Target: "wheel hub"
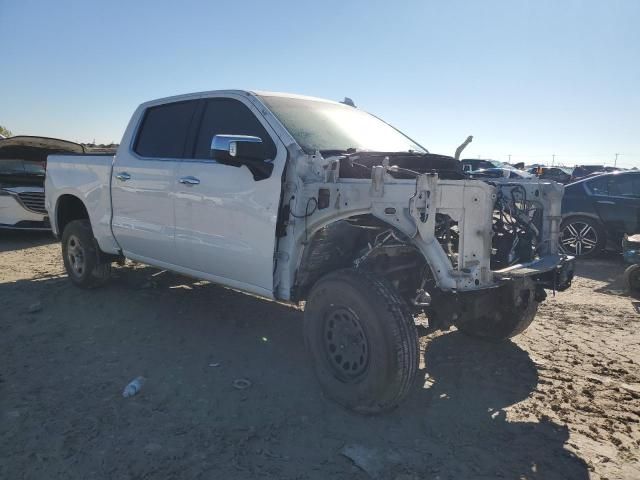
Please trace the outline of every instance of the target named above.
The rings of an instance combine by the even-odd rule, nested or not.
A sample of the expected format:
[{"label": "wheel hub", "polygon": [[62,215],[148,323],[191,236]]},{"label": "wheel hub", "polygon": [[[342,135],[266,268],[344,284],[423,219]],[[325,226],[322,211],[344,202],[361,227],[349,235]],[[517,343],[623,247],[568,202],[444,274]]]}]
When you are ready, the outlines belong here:
[{"label": "wheel hub", "polygon": [[574,222],[566,225],[562,230],[560,243],[562,250],[573,255],[584,255],[590,252],[596,248],[598,241],[598,235],[596,229],[590,224],[582,222]]},{"label": "wheel hub", "polygon": [[67,257],[73,274],[79,277],[84,273],[86,260],[85,251],[79,239],[75,235],[71,235],[68,240],[67,245]]},{"label": "wheel hub", "polygon": [[356,379],[366,371],[369,361],[369,349],[366,336],[358,317],[353,311],[345,308],[338,308],[326,314],[324,325],[324,340],[325,352],[332,368],[339,378],[349,381]]}]

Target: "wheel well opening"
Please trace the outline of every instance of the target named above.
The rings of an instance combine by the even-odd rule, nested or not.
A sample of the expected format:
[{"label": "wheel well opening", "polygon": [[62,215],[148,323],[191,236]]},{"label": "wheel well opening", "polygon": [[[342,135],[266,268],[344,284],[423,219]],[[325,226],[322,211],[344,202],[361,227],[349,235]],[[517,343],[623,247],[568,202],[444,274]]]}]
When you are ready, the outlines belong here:
[{"label": "wheel well opening", "polygon": [[85,206],[79,198],[72,195],[62,195],[58,200],[58,204],[56,210],[56,222],[58,229],[59,235],[62,235],[67,224],[74,220],[89,219],[89,216]]},{"label": "wheel well opening", "polygon": [[324,227],[312,236],[302,255],[302,259],[297,271],[292,296],[293,300],[304,300],[313,286],[322,276],[339,269],[353,267],[362,268],[387,279],[398,292],[407,299],[414,297],[426,273],[430,274],[425,259],[408,237],[389,224],[369,214],[337,221]]}]

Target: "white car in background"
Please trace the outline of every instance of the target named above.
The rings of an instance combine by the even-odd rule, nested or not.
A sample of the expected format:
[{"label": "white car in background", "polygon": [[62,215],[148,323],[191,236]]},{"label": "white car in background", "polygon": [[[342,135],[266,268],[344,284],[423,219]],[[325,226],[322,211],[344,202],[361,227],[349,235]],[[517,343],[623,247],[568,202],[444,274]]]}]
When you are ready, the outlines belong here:
[{"label": "white car in background", "polygon": [[0,229],[41,230],[50,230],[50,225],[44,202],[44,185],[47,155],[55,153],[73,154],[78,153],[85,153],[84,146],[63,140],[44,137],[20,136],[0,139]]}]

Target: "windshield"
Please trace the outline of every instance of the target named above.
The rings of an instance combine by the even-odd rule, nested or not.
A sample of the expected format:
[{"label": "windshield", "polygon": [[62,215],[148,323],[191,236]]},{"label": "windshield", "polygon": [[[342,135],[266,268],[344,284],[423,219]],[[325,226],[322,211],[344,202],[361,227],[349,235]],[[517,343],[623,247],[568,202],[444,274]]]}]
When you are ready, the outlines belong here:
[{"label": "windshield", "polygon": [[427,153],[425,149],[397,130],[374,116],[351,106],[315,100],[274,96],[260,96],[261,99],[307,153],[312,153],[316,151],[345,151],[349,149],[384,152],[408,152]]}]

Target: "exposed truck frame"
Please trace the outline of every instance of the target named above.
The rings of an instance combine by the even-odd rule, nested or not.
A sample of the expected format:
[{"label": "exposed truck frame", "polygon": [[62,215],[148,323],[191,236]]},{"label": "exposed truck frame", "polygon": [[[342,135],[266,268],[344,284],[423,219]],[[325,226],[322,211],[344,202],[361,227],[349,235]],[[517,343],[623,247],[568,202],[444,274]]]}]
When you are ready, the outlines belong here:
[{"label": "exposed truck frame", "polygon": [[[82,286],[94,286],[106,279],[110,262],[124,256],[270,298],[296,303],[305,300],[305,335],[322,385],[331,396],[344,405],[360,412],[375,412],[392,408],[407,394],[417,367],[417,335],[411,315],[424,310],[433,329],[453,325],[475,336],[504,339],[523,331],[532,321],[546,289],[562,290],[570,286],[573,273],[572,258],[557,253],[563,185],[538,179],[515,181],[501,179],[491,183],[452,176],[438,169],[422,168],[433,157],[456,165],[451,157],[408,153],[419,169],[407,169],[396,153],[347,151],[322,154],[303,148],[258,93],[239,91],[217,91],[163,99],[141,105],[133,116],[115,157],[50,157],[47,175],[47,204],[54,232],[62,239],[65,264],[72,280]],[[205,98],[233,99],[251,110],[275,144],[274,154],[258,158],[236,152],[264,141],[256,136],[215,135],[212,141],[213,166],[241,183],[237,192],[261,191],[270,190],[273,207],[240,203],[227,184],[224,197],[206,196],[222,210],[240,207],[259,222],[247,226],[242,240],[251,248],[248,253],[266,252],[256,258],[271,280],[250,270],[257,266],[239,261],[237,273],[220,275],[214,268],[198,270],[152,258],[137,237],[139,247],[126,247],[128,236],[146,234],[153,224],[136,225],[130,205],[119,201],[120,192],[135,192],[136,186],[126,187],[132,166],[143,162],[134,146],[146,112],[157,106]],[[169,194],[182,198],[194,197],[201,179],[181,172],[197,172],[210,167],[198,160],[184,159],[174,167],[184,190]],[[145,171],[172,166],[170,159],[145,164]],[[348,174],[348,165],[368,169],[365,175]],[[78,257],[83,261],[81,275],[73,268]],[[238,255],[237,250],[229,248],[228,255]],[[235,166],[247,171],[243,178]]]}]

